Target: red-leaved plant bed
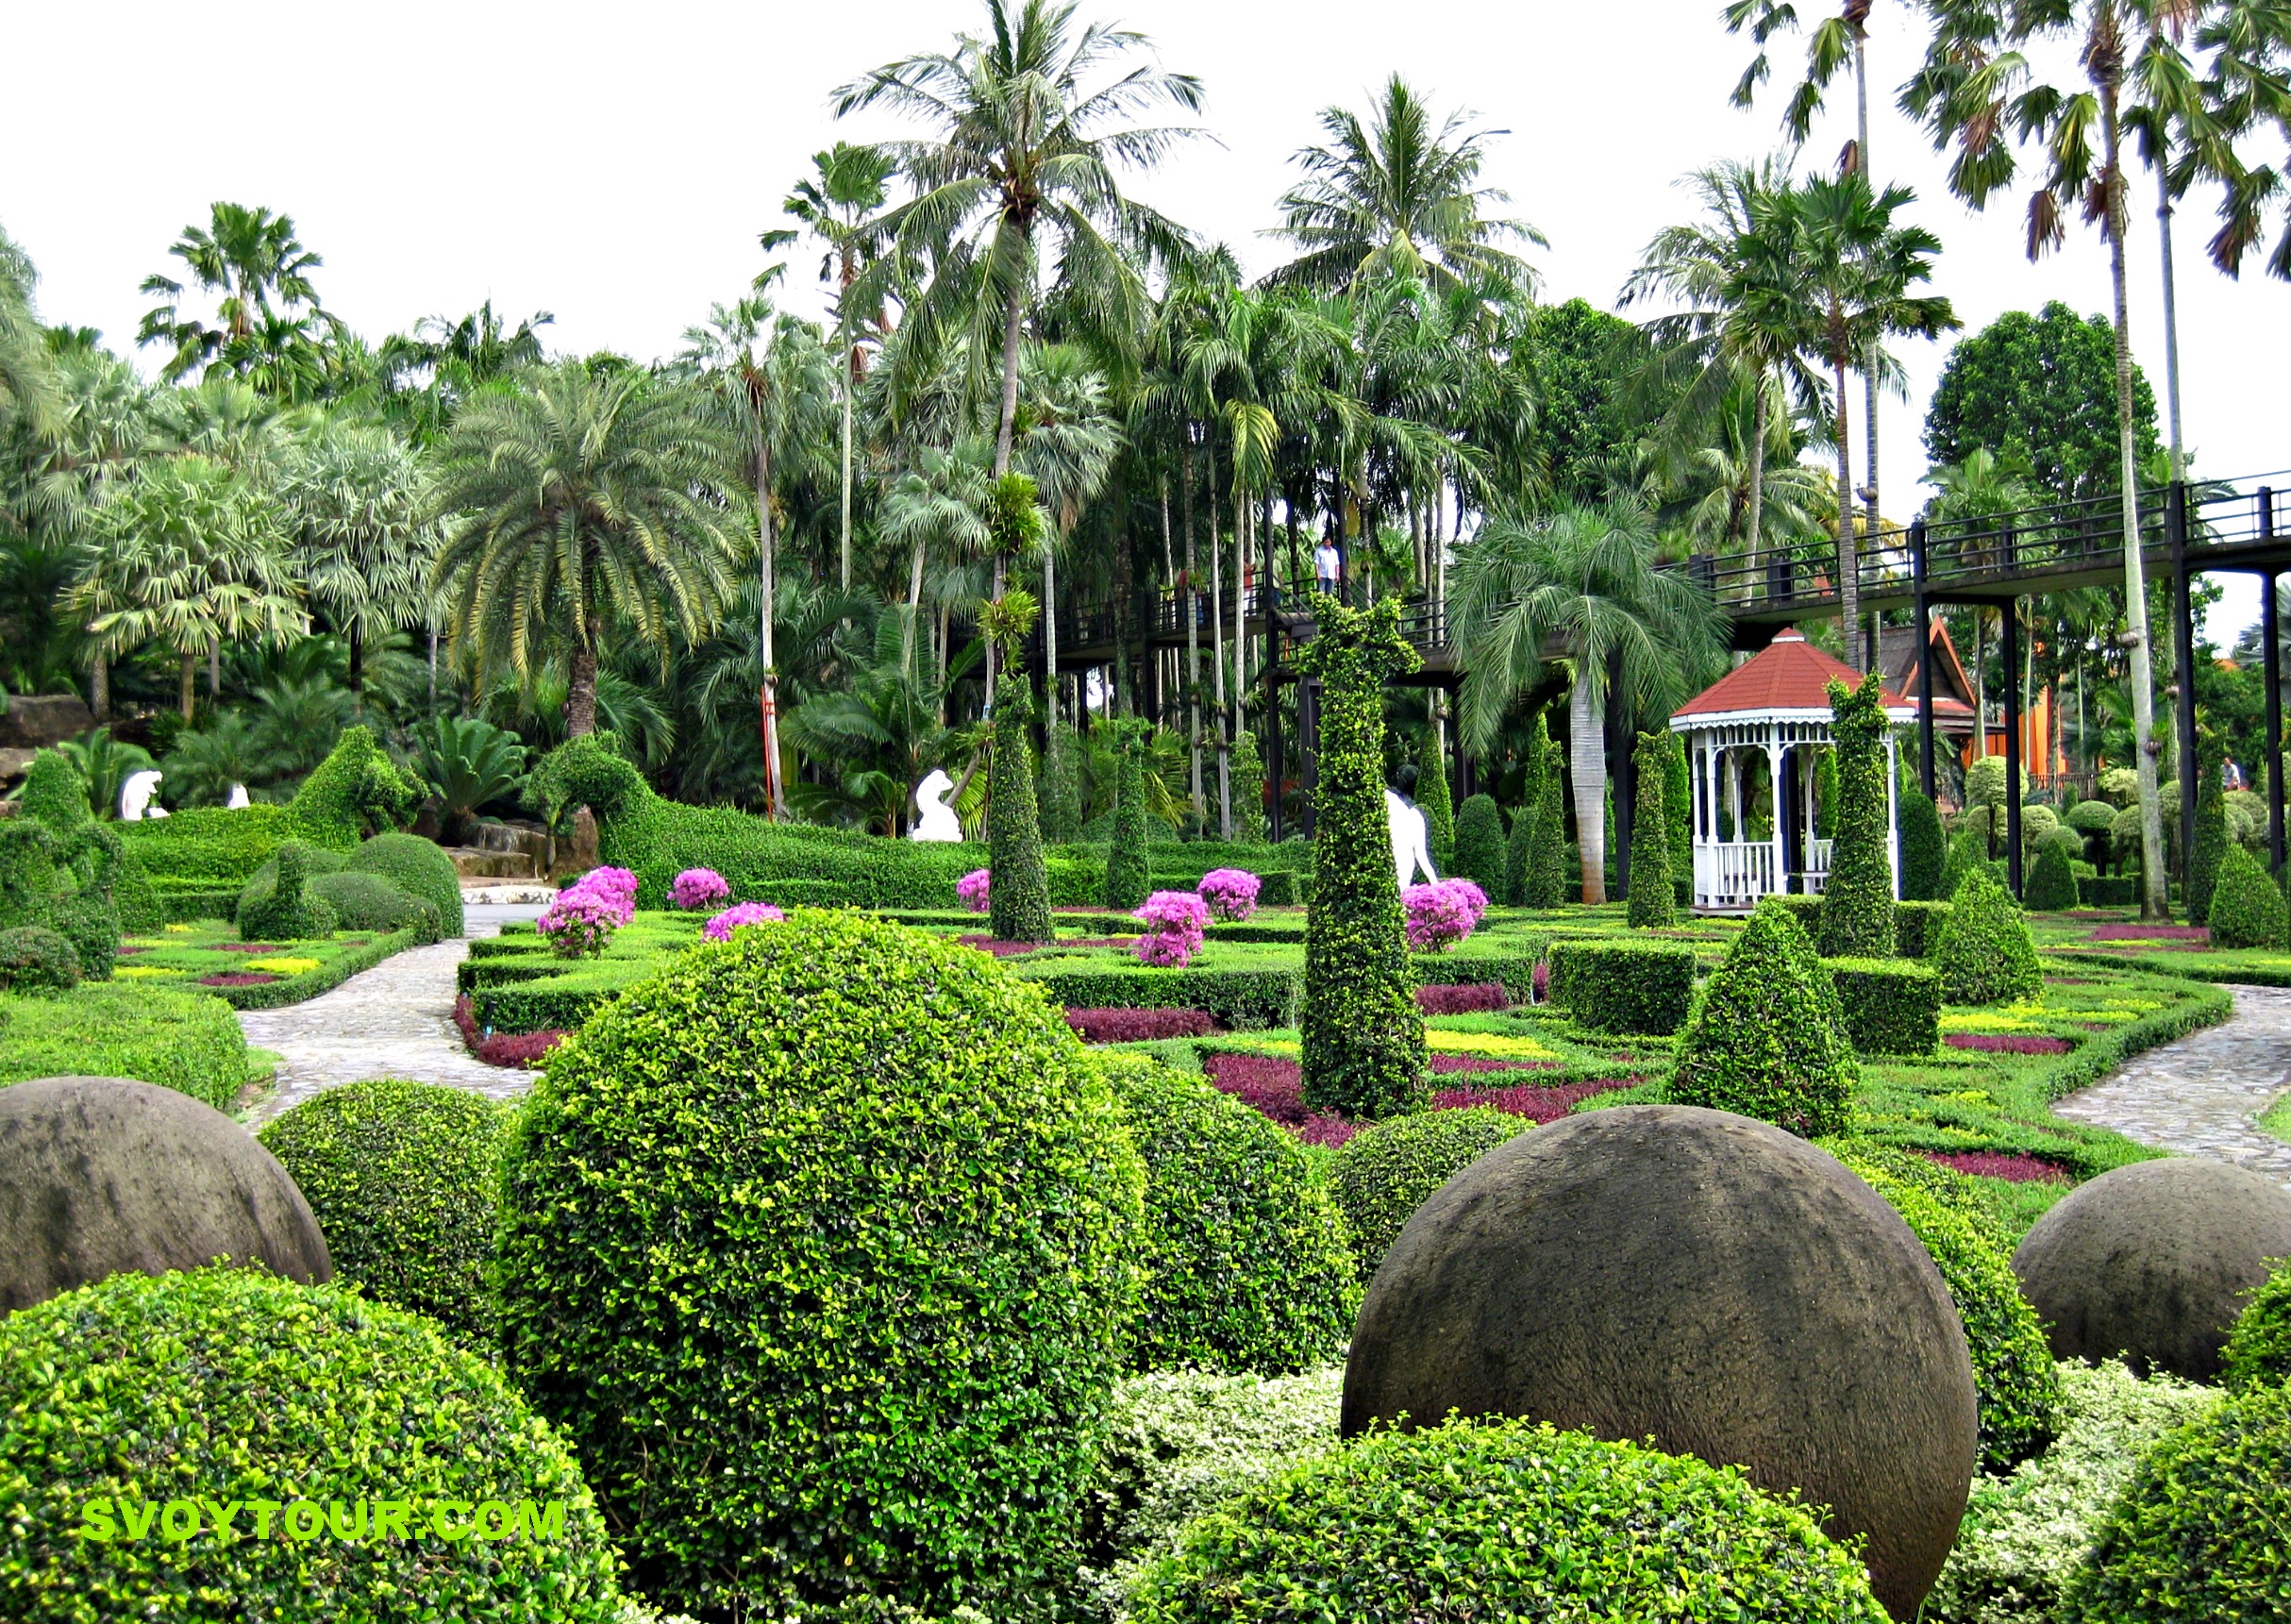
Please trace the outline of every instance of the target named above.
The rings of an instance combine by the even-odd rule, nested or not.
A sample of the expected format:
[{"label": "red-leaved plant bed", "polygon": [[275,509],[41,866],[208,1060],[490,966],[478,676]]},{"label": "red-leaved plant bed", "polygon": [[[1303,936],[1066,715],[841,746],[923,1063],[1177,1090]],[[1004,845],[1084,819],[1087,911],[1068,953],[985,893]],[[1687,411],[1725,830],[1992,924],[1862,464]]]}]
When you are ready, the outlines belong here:
[{"label": "red-leaved plant bed", "polygon": [[198,984],[216,987],[240,987],[262,984],[279,980],[279,977],[270,972],[219,972],[200,978]]},{"label": "red-leaved plant bed", "polygon": [[562,1030],[547,1030],[527,1033],[483,1033],[475,1021],[471,999],[465,994],[458,998],[454,1008],[454,1020],[470,1053],[483,1063],[507,1068],[530,1068],[540,1064],[566,1034]]},{"label": "red-leaved plant bed", "polygon": [[2074,1046],[2065,1039],[2038,1035],[1959,1032],[1945,1034],[1943,1041],[1948,1046],[1964,1050],[2028,1055],[2056,1055],[2070,1052]]},{"label": "red-leaved plant bed", "polygon": [[2098,942],[2148,939],[2209,943],[2209,934],[2207,927],[2117,923],[2099,925],[2092,932],[2091,939]]},{"label": "red-leaved plant bed", "polygon": [[2015,1182],[2065,1182],[2070,1175],[2057,1165],[2028,1154],[1980,1151],[1961,1152],[1921,1150],[1917,1153],[1930,1161],[1961,1173]]},{"label": "red-leaved plant bed", "polygon": [[1557,1069],[1562,1063],[1554,1061],[1515,1061],[1454,1053],[1435,1053],[1430,1056],[1430,1070],[1437,1075]]},{"label": "red-leaved plant bed", "polygon": [[1104,1044],[1212,1035],[1220,1030],[1207,1012],[1190,1009],[1069,1008],[1064,1013],[1068,1025],[1088,1044]]},{"label": "red-leaved plant bed", "polygon": [[1606,1092],[1636,1085],[1640,1079],[1625,1078],[1553,1086],[1520,1085],[1507,1088],[1442,1090],[1432,1097],[1431,1105],[1436,1110],[1487,1106],[1543,1124],[1567,1114],[1579,1102]]},{"label": "red-leaved plant bed", "polygon": [[123,945],[115,949],[115,955],[123,957],[144,953],[151,950],[145,946]]},{"label": "red-leaved plant bed", "polygon": [[1364,1126],[1332,1114],[1313,1115],[1291,1130],[1301,1142],[1333,1149],[1341,1147]]},{"label": "red-leaved plant bed", "polygon": [[[1277,1056],[1220,1053],[1205,1057],[1204,1072],[1214,1084],[1311,1144],[1340,1146],[1363,1126],[1335,1115],[1313,1113],[1301,1099],[1301,1073],[1298,1062]],[[1625,1077],[1584,1083],[1444,1090],[1431,1097],[1432,1110],[1490,1106],[1543,1124],[1566,1113],[1577,1102],[1601,1093],[1635,1085],[1641,1078]],[[1433,1056],[1433,1067],[1438,1072],[1517,1071],[1550,1068],[1552,1063],[1508,1063],[1465,1056]]]},{"label": "red-leaved plant bed", "polygon": [[1499,983],[1477,983],[1473,984],[1427,984],[1416,989],[1415,999],[1420,1011],[1427,1015],[1445,1015],[1479,1013],[1502,1013],[1512,1008],[1512,1001],[1506,989]]}]

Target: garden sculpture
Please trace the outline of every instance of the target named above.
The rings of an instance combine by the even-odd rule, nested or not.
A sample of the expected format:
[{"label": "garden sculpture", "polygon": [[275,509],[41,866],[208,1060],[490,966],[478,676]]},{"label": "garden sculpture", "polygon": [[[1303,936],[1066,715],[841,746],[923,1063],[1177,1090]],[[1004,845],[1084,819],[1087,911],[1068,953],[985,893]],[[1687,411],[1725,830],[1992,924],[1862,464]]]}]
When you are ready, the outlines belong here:
[{"label": "garden sculpture", "polygon": [[1399,886],[1404,890],[1412,883],[1414,872],[1420,868],[1427,882],[1436,883],[1439,879],[1430,856],[1428,826],[1424,812],[1387,787],[1385,795],[1395,864]]},{"label": "garden sculpture", "polygon": [[226,804],[226,810],[242,810],[250,805],[250,799],[245,785],[239,783],[233,783]]},{"label": "garden sculpture", "polygon": [[934,769],[915,790],[915,806],[921,820],[910,830],[910,838],[919,841],[960,842],[963,837],[956,814],[945,803],[945,798],[954,786],[945,770]]},{"label": "garden sculpture", "polygon": [[130,774],[123,785],[118,812],[121,822],[141,822],[147,818],[163,818],[169,815],[165,808],[153,804],[163,775],[159,771],[148,769]]}]

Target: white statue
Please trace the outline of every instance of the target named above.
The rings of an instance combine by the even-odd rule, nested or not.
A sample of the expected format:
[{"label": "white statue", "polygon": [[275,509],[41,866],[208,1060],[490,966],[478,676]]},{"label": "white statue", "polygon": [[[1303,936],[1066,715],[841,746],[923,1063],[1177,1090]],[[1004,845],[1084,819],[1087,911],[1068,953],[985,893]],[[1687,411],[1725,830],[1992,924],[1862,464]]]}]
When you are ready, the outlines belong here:
[{"label": "white statue", "polygon": [[914,802],[921,820],[910,830],[910,838],[918,841],[960,843],[963,838],[957,815],[945,803],[945,798],[954,786],[945,771],[935,769],[916,787]]},{"label": "white statue", "polygon": [[243,783],[234,783],[226,803],[226,810],[239,810],[250,806],[250,798]]},{"label": "white statue", "polygon": [[1427,882],[1439,881],[1429,850],[1429,828],[1424,812],[1387,787],[1385,795],[1392,848],[1399,887],[1407,889],[1419,867]]},{"label": "white statue", "polygon": [[146,817],[163,818],[169,815],[164,808],[153,804],[162,777],[158,770],[142,770],[129,775],[122,787],[118,813],[122,822],[143,821]]}]

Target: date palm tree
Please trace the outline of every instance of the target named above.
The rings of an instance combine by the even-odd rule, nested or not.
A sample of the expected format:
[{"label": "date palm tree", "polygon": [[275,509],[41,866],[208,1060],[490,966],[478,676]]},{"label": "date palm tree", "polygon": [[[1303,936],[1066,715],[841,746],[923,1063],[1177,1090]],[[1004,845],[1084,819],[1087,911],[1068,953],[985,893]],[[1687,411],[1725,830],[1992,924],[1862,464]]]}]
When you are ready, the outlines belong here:
[{"label": "date palm tree", "polygon": [[432,506],[448,523],[432,578],[448,599],[450,627],[487,663],[503,663],[528,680],[560,648],[569,660],[566,736],[580,737],[596,730],[598,653],[609,615],[627,624],[647,644],[664,648],[672,632],[694,642],[713,625],[748,537],[732,500],[744,448],[703,392],[689,383],[653,378],[625,367],[571,360],[522,373],[515,391],[480,395],[463,410],[441,448]]},{"label": "date palm tree", "polygon": [[160,376],[172,383],[200,370],[259,376],[265,386],[284,399],[308,399],[325,372],[319,351],[340,325],[322,306],[310,276],[324,260],[298,240],[293,220],[266,209],[219,201],[211,205],[208,226],[188,225],[168,252],[183,262],[190,285],[215,298],[213,323],[185,312],[186,282],[159,272],[145,278],[140,290],[163,301],[146,312],[139,329],[138,343],[173,345]]}]

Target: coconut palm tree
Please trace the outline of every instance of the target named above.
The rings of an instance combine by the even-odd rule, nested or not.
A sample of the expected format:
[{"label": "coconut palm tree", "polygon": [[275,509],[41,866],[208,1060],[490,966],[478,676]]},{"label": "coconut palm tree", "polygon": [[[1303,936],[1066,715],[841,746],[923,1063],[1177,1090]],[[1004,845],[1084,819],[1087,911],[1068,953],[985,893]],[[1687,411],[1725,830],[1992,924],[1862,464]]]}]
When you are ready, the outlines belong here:
[{"label": "coconut palm tree", "polygon": [[691,384],[653,378],[626,368],[568,360],[521,374],[515,391],[480,395],[464,410],[442,446],[432,502],[449,527],[432,576],[448,599],[452,630],[487,662],[500,662],[529,678],[557,648],[568,655],[567,737],[587,736],[596,727],[598,655],[608,614],[625,623],[653,647],[665,646],[672,631],[694,642],[713,625],[748,537],[730,499],[744,449],[707,395]]},{"label": "coconut palm tree", "polygon": [[1531,293],[1536,275],[1524,260],[1500,244],[1511,242],[1548,245],[1535,227],[1514,220],[1489,218],[1486,208],[1510,203],[1509,193],[1479,183],[1489,137],[1506,132],[1467,128],[1473,114],[1459,109],[1438,123],[1424,100],[1396,72],[1388,79],[1367,119],[1334,105],[1319,115],[1326,142],[1305,148],[1295,157],[1306,177],[1280,199],[1285,224],[1274,232],[1300,248],[1300,257],[1276,274],[1282,278],[1337,289],[1392,275],[1442,286],[1496,281]]},{"label": "coconut palm tree", "polygon": [[[1834,503],[1834,487],[1819,470],[1798,461],[1798,451],[1807,439],[1774,377],[1756,380],[1738,374],[1714,410],[1691,418],[1676,409],[1641,447],[1641,491],[1664,528],[1673,528],[1694,552],[1755,558],[1753,536],[1764,533],[1788,553],[1824,534],[1823,513]],[[1753,391],[1764,391],[1765,401],[1756,401]]]},{"label": "coconut palm tree", "polygon": [[215,297],[214,323],[184,312],[186,283],[159,272],[145,278],[140,290],[163,301],[146,312],[138,332],[139,344],[172,344],[174,352],[162,365],[161,377],[173,383],[199,370],[259,377],[265,388],[286,399],[307,399],[326,371],[318,351],[340,329],[336,318],[323,309],[310,276],[324,261],[298,240],[293,219],[262,208],[216,201],[208,226],[188,225],[168,252],[184,263],[191,285]]},{"label": "coconut palm tree", "polygon": [[333,628],[346,634],[349,645],[348,680],[354,697],[362,702],[364,650],[392,630],[433,623],[428,571],[440,539],[422,471],[410,449],[390,430],[377,425],[332,420],[296,447],[278,484],[278,494],[290,536],[290,563]]},{"label": "coconut palm tree", "polygon": [[1031,348],[1022,363],[1020,422],[1012,466],[1032,480],[1049,518],[1042,547],[1045,688],[1045,727],[1058,726],[1058,700],[1056,564],[1084,510],[1103,491],[1123,441],[1121,427],[1110,407],[1106,380],[1078,345],[1057,344]]},{"label": "coconut palm tree", "polygon": [[1604,801],[1607,780],[1604,726],[1610,661],[1615,661],[1635,714],[1665,714],[1690,692],[1689,684],[1722,657],[1721,612],[1678,571],[1658,571],[1655,531],[1645,508],[1627,500],[1594,509],[1567,506],[1537,518],[1493,517],[1458,555],[1450,611],[1467,677],[1460,697],[1464,746],[1483,754],[1496,743],[1507,710],[1544,679],[1547,651],[1556,644],[1572,668],[1568,754],[1580,845],[1582,901],[1604,902]]}]

